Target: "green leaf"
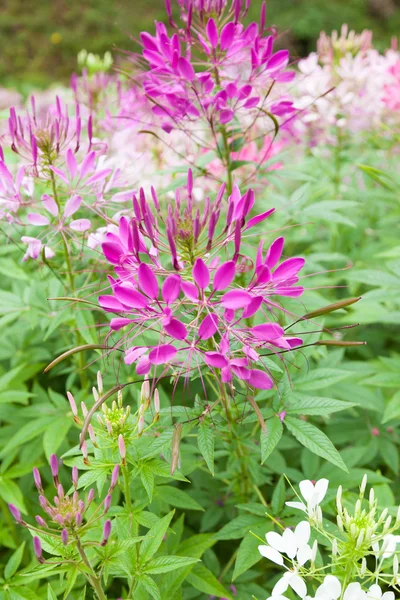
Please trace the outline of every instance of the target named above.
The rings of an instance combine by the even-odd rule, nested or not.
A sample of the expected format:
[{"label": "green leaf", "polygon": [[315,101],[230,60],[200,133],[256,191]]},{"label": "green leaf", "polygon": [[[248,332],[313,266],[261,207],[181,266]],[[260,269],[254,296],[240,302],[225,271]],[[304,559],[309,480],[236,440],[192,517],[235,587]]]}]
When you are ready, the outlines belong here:
[{"label": "green leaf", "polygon": [[175,512],[173,509],[171,512],[157,522],[154,526],[150,528],[140,546],[140,565],[142,566],[156,553],[162,542]]},{"label": "green leaf", "polygon": [[267,518],[252,514],[242,514],[230,521],[216,533],[215,538],[218,540],[229,540],[243,538],[254,526],[262,523],[265,524]]},{"label": "green leaf", "polygon": [[282,436],[283,432],[283,428],[282,423],[279,418],[274,416],[266,422],[266,431],[261,430],[260,438],[261,452],[261,463],[262,465],[275,448],[280,440]]},{"label": "green leaf", "polygon": [[156,583],[152,578],[147,575],[142,575],[140,578],[140,583],[151,596],[156,600],[162,600],[161,596],[160,591]]},{"label": "green leaf", "polygon": [[382,419],[382,424],[392,420],[397,420],[400,416],[400,392],[397,392],[390,400],[385,409]]},{"label": "green leaf", "polygon": [[148,574],[159,574],[168,572],[183,567],[197,563],[200,559],[195,558],[179,556],[164,556],[153,559],[145,566],[144,572]]},{"label": "green leaf", "polygon": [[15,574],[19,567],[22,560],[24,550],[25,546],[25,542],[23,542],[16,551],[12,554],[7,563],[4,570],[4,577],[8,580]]},{"label": "green leaf", "polygon": [[309,391],[322,389],[324,388],[329,387],[342,380],[349,377],[351,373],[337,369],[323,368],[319,368],[308,373],[295,381],[296,389],[300,389]]},{"label": "green leaf", "polygon": [[[232,578],[232,582],[262,559],[262,557],[258,550],[258,545],[260,545],[260,541],[253,534],[249,532],[244,537],[239,546]],[[262,526],[253,532],[261,536],[262,538],[271,527],[266,526]]]},{"label": "green leaf", "polygon": [[232,596],[211,572],[203,564],[197,564],[192,570],[187,577],[188,583],[198,590],[206,594],[213,595],[231,600],[233,600]]},{"label": "green leaf", "polygon": [[14,504],[22,511],[26,513],[26,507],[25,507],[23,494],[17,484],[10,480],[4,477],[0,476],[0,496],[7,504],[10,503]]},{"label": "green leaf", "polygon": [[154,489],[154,476],[152,471],[149,467],[144,464],[140,472],[140,478],[148,496],[150,503],[152,500]]},{"label": "green leaf", "polygon": [[157,492],[159,495],[160,499],[175,507],[180,508],[191,510],[195,510],[204,511],[203,507],[186,492],[176,487],[171,486],[167,485],[161,485],[157,487]]},{"label": "green leaf", "polygon": [[47,428],[44,433],[43,438],[43,447],[47,461],[53,453],[55,454],[67,435],[71,427],[73,422],[68,416],[64,416],[64,417],[54,420]]},{"label": "green leaf", "polygon": [[293,393],[288,396],[287,395],[288,405],[284,407],[288,415],[293,414],[329,416],[332,413],[348,409],[358,405],[356,403],[322,397],[309,396],[305,394]]},{"label": "green leaf", "polygon": [[57,597],[50,584],[48,584],[47,591],[47,600],[57,600]]},{"label": "green leaf", "polygon": [[387,466],[397,475],[399,470],[399,455],[397,447],[394,443],[384,438],[379,438],[379,449],[383,459]]},{"label": "green leaf", "polygon": [[347,472],[349,472],[339,453],[330,440],[323,432],[309,422],[287,416],[284,422],[287,428],[298,441],[312,452],[324,458]]},{"label": "green leaf", "polygon": [[274,515],[278,515],[284,506],[286,489],[285,491],[285,481],[283,475],[282,475],[274,489],[272,497],[271,502],[272,511]]},{"label": "green leaf", "polygon": [[18,431],[9,441],[7,445],[3,449],[0,454],[3,457],[7,455],[9,451],[20,446],[37,437],[44,431],[53,420],[52,415],[47,417],[43,417],[30,421],[21,427]]},{"label": "green leaf", "polygon": [[212,475],[214,476],[214,433],[209,419],[204,418],[204,420],[199,424],[198,431],[197,440],[199,449]]}]

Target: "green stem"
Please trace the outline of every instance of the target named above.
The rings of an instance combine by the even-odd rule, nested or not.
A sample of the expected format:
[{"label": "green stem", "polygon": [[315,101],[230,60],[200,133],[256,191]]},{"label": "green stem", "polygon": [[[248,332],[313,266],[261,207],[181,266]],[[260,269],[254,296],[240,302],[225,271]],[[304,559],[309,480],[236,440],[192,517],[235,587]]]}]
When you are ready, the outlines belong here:
[{"label": "green stem", "polygon": [[233,181],[231,167],[231,157],[228,140],[228,137],[225,126],[222,126],[221,132],[223,140],[225,156],[225,160],[227,172],[227,194],[230,195],[233,189]]},{"label": "green stem", "polygon": [[88,576],[88,580],[90,583],[99,599],[100,600],[107,600],[107,597],[103,591],[100,579],[97,576],[86,554],[84,549],[78,536],[76,538],[77,548],[83,562],[90,572],[90,575]]},{"label": "green stem", "polygon": [[132,506],[130,488],[129,474],[128,470],[126,466],[123,466],[122,469],[124,484],[124,492],[126,504],[130,514],[132,511]]}]

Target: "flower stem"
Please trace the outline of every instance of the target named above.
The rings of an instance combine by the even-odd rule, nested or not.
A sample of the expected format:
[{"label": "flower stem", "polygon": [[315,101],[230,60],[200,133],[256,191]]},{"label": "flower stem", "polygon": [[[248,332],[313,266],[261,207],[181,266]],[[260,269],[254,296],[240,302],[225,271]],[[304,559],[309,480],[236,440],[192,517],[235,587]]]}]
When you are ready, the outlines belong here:
[{"label": "flower stem", "polygon": [[128,470],[126,466],[122,466],[122,470],[124,482],[124,492],[126,504],[130,514],[132,511],[132,506],[130,489],[129,474]]},{"label": "flower stem", "polygon": [[88,558],[84,549],[78,536],[76,536],[77,549],[81,557],[83,562],[90,572],[90,575],[88,575],[88,580],[95,592],[99,599],[100,600],[107,600],[107,597],[104,592],[102,588],[101,581],[97,576]]}]

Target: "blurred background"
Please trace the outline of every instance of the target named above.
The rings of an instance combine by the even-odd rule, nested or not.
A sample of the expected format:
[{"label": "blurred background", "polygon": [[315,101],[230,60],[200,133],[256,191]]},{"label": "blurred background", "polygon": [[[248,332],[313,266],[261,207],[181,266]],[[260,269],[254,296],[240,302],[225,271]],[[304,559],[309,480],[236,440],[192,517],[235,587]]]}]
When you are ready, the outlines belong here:
[{"label": "blurred background", "polygon": [[[91,52],[102,54],[109,49],[115,56],[119,49],[131,50],[136,46],[133,39],[143,29],[152,30],[154,18],[160,20],[165,17],[164,0],[38,0],[0,0],[0,86],[14,87],[23,92],[33,86],[44,87],[53,82],[65,82],[76,68],[76,55],[83,47]],[[269,25],[276,24],[281,34],[280,45],[290,49],[294,58],[304,56],[314,49],[320,30],[329,32],[345,23],[357,31],[367,28],[373,31],[376,46],[381,49],[388,47],[392,36],[397,36],[400,26],[400,0],[269,0],[267,6]],[[249,18],[257,18],[262,0],[253,0]]]}]

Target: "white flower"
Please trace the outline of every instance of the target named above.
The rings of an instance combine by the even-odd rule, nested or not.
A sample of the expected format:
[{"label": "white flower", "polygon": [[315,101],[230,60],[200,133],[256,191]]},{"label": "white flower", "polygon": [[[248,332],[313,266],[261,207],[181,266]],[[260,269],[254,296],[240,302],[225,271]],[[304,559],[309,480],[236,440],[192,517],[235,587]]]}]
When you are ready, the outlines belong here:
[{"label": "white flower", "polygon": [[[323,583],[317,588],[315,596],[315,600],[337,600],[341,595],[342,587],[340,582],[337,577],[328,574],[325,578]],[[348,585],[343,596],[343,600],[367,600],[367,594],[362,590],[361,586],[357,581]],[[392,598],[386,598],[383,600],[392,600]]]},{"label": "white flower", "polygon": [[272,591],[272,598],[275,600],[279,597],[284,597],[283,595],[290,586],[298,596],[302,599],[306,597],[307,593],[307,589],[306,584],[300,576],[296,570],[290,570],[285,573],[281,579],[277,582]]},{"label": "white flower", "polygon": [[370,587],[368,593],[367,591],[367,596],[368,600],[395,600],[395,596],[393,592],[389,591],[384,593],[382,593],[381,587],[377,584],[375,584]]},{"label": "white flower", "polygon": [[267,532],[266,539],[269,545],[260,545],[258,548],[259,552],[265,557],[279,565],[283,565],[284,561],[281,553],[286,554],[289,559],[295,559],[300,566],[304,565],[312,557],[312,550],[308,543],[310,536],[310,524],[306,521],[302,521],[296,527],[294,531],[288,528],[284,530],[282,535],[275,532]]},{"label": "white flower", "polygon": [[312,519],[318,518],[319,509],[319,505],[325,497],[328,487],[329,481],[324,478],[319,480],[314,484],[309,480],[304,480],[300,482],[299,486],[301,494],[306,502],[286,502],[287,506],[301,510],[306,513]]},{"label": "white flower", "polygon": [[387,534],[383,537],[382,542],[382,547],[380,548],[379,542],[372,543],[372,547],[375,552],[378,553],[381,558],[384,559],[391,557],[395,553],[397,544],[400,543],[400,536],[398,535]]}]

